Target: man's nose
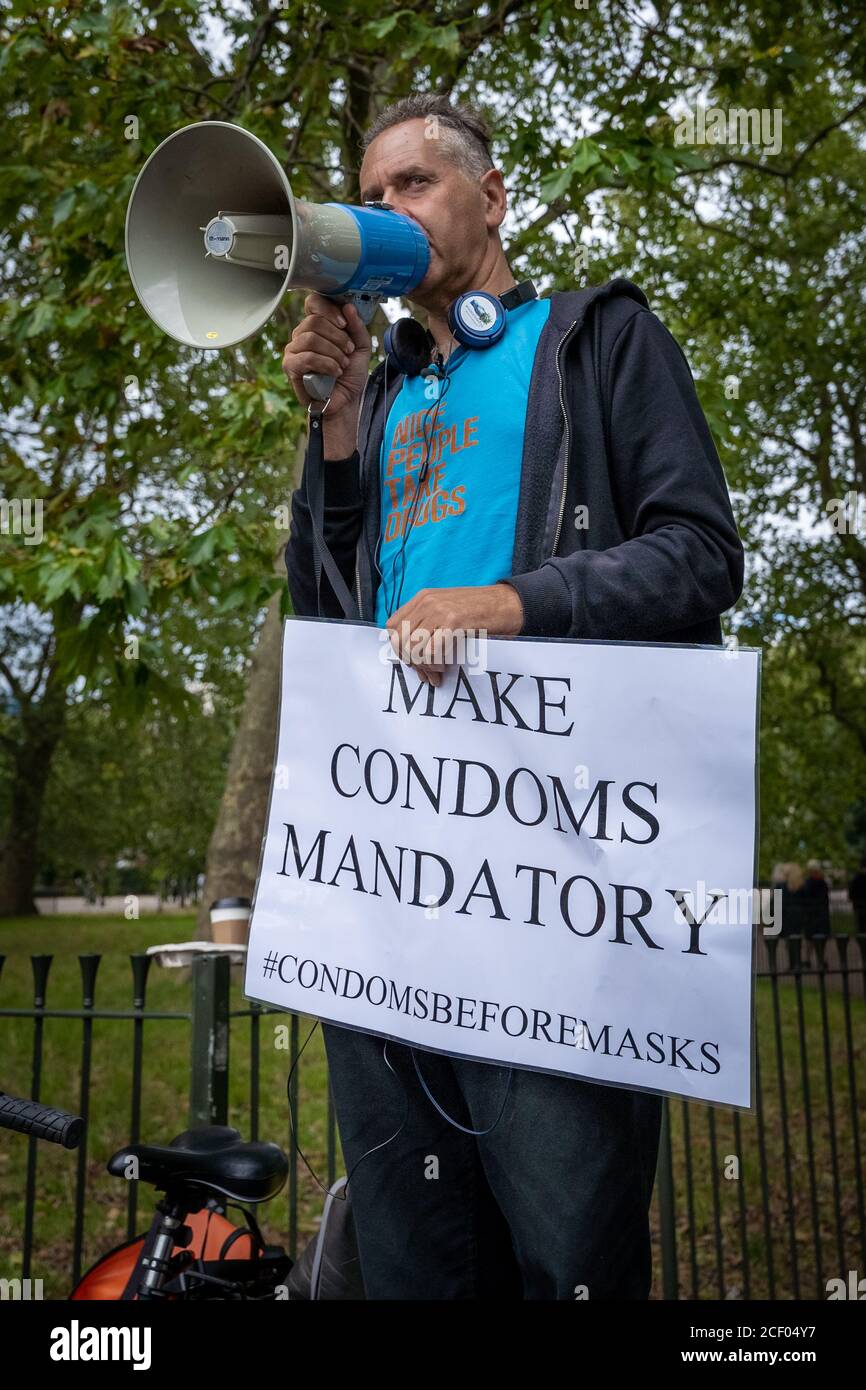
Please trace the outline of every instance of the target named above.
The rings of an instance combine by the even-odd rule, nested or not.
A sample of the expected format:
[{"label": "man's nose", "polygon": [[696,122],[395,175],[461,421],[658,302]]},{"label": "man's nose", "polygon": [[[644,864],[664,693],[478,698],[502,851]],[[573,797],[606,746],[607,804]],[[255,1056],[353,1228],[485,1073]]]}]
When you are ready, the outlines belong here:
[{"label": "man's nose", "polygon": [[424,232],[423,226],[415,214],[411,206],[404,206],[398,193],[395,193],[390,200],[391,209],[410,220]]},{"label": "man's nose", "polygon": [[369,199],[364,202],[365,207],[395,211],[399,214],[404,216],[415,224],[426,237],[426,230],[421,222],[415,217],[410,209],[402,207],[398,190],[386,189],[381,199]]}]

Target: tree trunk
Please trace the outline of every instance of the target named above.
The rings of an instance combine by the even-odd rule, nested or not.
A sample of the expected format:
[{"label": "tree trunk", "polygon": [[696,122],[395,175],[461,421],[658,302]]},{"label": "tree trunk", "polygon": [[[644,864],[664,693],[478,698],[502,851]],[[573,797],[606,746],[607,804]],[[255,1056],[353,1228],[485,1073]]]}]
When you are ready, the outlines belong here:
[{"label": "tree trunk", "polygon": [[[265,826],[277,732],[282,626],[280,615],[280,593],[273,595],[252,658],[240,721],[231,750],[225,786],[208,848],[204,886],[196,924],[195,939],[210,938],[209,906],[214,899],[227,896],[252,896]],[[275,555],[275,568],[285,576],[284,540]],[[301,468],[306,440],[300,441],[295,473]]]},{"label": "tree trunk", "polygon": [[33,895],[38,861],[38,838],[45,792],[53,757],[62,733],[65,716],[65,686],[58,682],[53,664],[48,673],[44,694],[38,702],[23,701],[21,711],[22,737],[11,757],[11,803],[8,835],[0,848],[0,917],[31,915],[37,913]]}]

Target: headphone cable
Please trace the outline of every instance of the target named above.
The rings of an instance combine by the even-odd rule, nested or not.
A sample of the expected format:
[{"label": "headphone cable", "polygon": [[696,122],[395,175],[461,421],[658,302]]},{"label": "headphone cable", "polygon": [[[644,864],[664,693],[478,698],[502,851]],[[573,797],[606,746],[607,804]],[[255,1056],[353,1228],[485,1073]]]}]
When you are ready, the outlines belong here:
[{"label": "headphone cable", "polygon": [[[428,466],[430,462],[433,436],[440,407],[447,393],[450,380],[447,376],[437,378],[437,387],[444,380],[444,389],[437,389],[436,400],[425,410],[421,426],[421,431],[424,444],[423,458],[416,479],[411,500],[404,516],[400,549],[394,559],[392,569],[392,599],[388,604],[389,616],[399,608],[406,571],[405,550],[409,534],[413,527],[420,508],[421,488],[426,478]],[[394,596],[394,589],[397,584],[398,564],[400,568],[399,588]],[[427,432],[428,418],[430,425],[429,436]],[[404,465],[404,479],[406,475],[406,466]],[[430,415],[431,409],[434,413],[431,419]]]},{"label": "headphone cable", "polygon": [[[388,1039],[384,1040],[382,1058],[400,1086],[405,1101],[403,1117],[397,1130],[388,1138],[365,1151],[356,1161],[348,1173],[342,1193],[334,1193],[321,1182],[299,1144],[292,1121],[291,1082],[302,1055],[320,1022],[316,1020],[303,1045],[298,1052],[289,1072],[287,1080],[287,1094],[289,1123],[293,1144],[314,1181],[321,1191],[332,1196],[334,1200],[347,1200],[351,1178],[365,1158],[386,1147],[402,1133],[407,1123],[409,1112],[409,1093],[387,1056]],[[415,1070],[424,1092],[439,1114],[453,1127],[470,1136],[485,1136],[495,1129],[501,1120],[510,1091],[514,1068],[508,1067],[508,1076],[500,1108],[494,1123],[485,1129],[474,1130],[461,1124],[452,1118],[437,1102],[421,1073],[414,1048],[409,1046]]]},{"label": "headphone cable", "polygon": [[[384,1040],[383,1057],[388,1068],[396,1078],[403,1093],[405,1103],[403,1117],[397,1130],[387,1139],[369,1149],[356,1160],[346,1178],[344,1189],[341,1193],[330,1193],[335,1200],[347,1200],[350,1180],[364,1159],[373,1153],[385,1147],[398,1137],[405,1127],[409,1111],[409,1097],[408,1092],[387,1057],[388,1040]],[[327,1195],[331,1190],[323,1184],[316,1174],[299,1144],[292,1121],[291,1082],[301,1056],[319,1024],[320,1020],[316,1020],[302,1047],[299,1051],[290,1069],[287,1081],[287,1096],[290,1132],[293,1144],[317,1186]]]},{"label": "headphone cable", "polygon": [[[389,616],[399,608],[406,573],[405,550],[409,534],[415,523],[419,511],[420,489],[426,477],[431,459],[433,436],[439,409],[450,388],[450,384],[459,366],[469,358],[468,350],[466,356],[461,359],[451,371],[443,370],[441,365],[436,376],[437,384],[444,383],[444,389],[438,390],[436,399],[425,413],[421,428],[425,443],[423,460],[416,480],[412,498],[406,511],[401,545],[392,565],[393,582],[391,587],[392,601],[385,603]],[[399,587],[394,598],[398,563],[401,568]],[[431,409],[434,413],[428,436],[426,428]],[[382,532],[381,527],[377,544],[377,553],[381,550]],[[384,582],[384,577],[377,561],[376,568]],[[383,447],[387,423],[383,432]],[[446,361],[450,361],[451,353]]]}]

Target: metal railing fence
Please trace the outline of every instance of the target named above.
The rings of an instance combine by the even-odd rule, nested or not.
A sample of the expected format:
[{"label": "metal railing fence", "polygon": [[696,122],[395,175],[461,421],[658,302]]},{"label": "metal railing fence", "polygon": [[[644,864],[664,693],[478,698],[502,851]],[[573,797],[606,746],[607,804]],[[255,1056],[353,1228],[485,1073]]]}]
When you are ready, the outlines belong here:
[{"label": "metal railing fence", "polygon": [[[657,1297],[667,1298],[827,1298],[827,1280],[866,1270],[866,1231],[860,1112],[864,1105],[866,1033],[866,935],[834,935],[828,938],[764,938],[758,956],[755,1110],[749,1114],[673,1099],[665,1102],[653,1214]],[[300,1017],[253,1003],[231,1008],[231,966],[224,955],[202,953],[189,968],[189,1008],[175,1010],[147,1008],[150,956],[130,955],[131,1006],[108,1010],[95,1005],[100,955],[79,955],[81,1002],[78,1008],[51,1008],[47,1002],[52,956],[32,955],[33,1000],[29,1007],[5,1007],[0,991],[0,1020],[29,1020],[32,1028],[28,1094],[37,1100],[55,1095],[44,1075],[45,1034],[53,1020],[79,1020],[78,1110],[87,1122],[91,1113],[95,1023],[109,1020],[126,1029],[126,1039],[112,1050],[117,1065],[129,1067],[128,1117],[117,1116],[116,1148],[142,1139],[165,1143],[187,1126],[233,1123],[250,1139],[261,1137],[262,1019],[274,1014],[289,1037],[280,1065],[286,1078],[293,1067],[284,1135],[264,1134],[290,1150],[290,1169],[285,1218],[288,1252],[296,1259],[303,1238],[299,1195],[322,1206],[291,1137],[299,1134],[301,1121],[318,1126],[325,1157],[320,1179],[330,1187],[338,1172],[338,1135],[327,1076],[301,1106]],[[142,1132],[142,1112],[147,1080],[145,1040],[168,1024],[188,1025],[189,1105],[171,1133]],[[97,1184],[117,1181],[89,1170],[87,1133],[77,1153],[71,1220],[69,1286],[82,1274],[88,1213]],[[30,1278],[39,1209],[39,1144],[27,1143],[20,1275]],[[243,1116],[230,1120],[230,1059],[243,1023],[248,1026],[249,1074]],[[138,1182],[127,1183],[125,1228],[129,1240],[140,1227]],[[0,1085],[11,1088],[0,1067]]]}]

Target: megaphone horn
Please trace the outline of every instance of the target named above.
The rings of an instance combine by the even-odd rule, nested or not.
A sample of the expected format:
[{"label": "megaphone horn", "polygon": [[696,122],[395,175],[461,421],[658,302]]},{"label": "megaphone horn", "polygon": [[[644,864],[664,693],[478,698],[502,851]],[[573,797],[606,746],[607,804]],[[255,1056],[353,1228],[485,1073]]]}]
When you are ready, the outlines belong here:
[{"label": "megaphone horn", "polygon": [[[128,202],[125,237],[127,264],[135,292],[149,316],[166,334],[191,347],[230,348],[260,330],[289,289],[312,289],[341,301],[353,300],[366,323],[382,299],[408,292],[423,280],[429,264],[429,245],[421,228],[409,218],[381,206],[363,208],[334,202],[318,205],[294,198],[286,172],[265,144],[241,126],[211,120],[183,127],[160,144],[141,169]],[[335,379],[312,374],[304,379],[309,394],[324,401],[330,395]]]}]

